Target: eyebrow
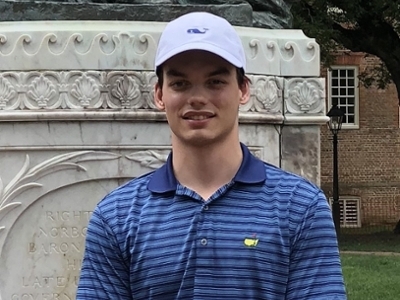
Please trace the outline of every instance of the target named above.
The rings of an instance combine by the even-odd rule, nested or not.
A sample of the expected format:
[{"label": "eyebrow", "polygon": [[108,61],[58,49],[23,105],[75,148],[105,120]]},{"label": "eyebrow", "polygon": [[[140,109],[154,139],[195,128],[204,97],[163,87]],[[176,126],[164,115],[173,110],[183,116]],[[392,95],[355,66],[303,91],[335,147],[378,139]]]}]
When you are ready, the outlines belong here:
[{"label": "eyebrow", "polygon": [[[207,77],[210,77],[220,75],[229,75],[230,73],[229,69],[225,67],[221,67],[207,74]],[[173,77],[187,77],[187,75],[186,74],[175,69],[170,69],[166,71],[166,75]]]},{"label": "eyebrow", "polygon": [[208,76],[209,77],[215,76],[218,75],[229,75],[230,73],[229,69],[225,67],[222,67],[214,71],[209,73]]},{"label": "eyebrow", "polygon": [[166,75],[173,77],[188,77],[183,73],[174,69],[170,69],[166,71]]}]

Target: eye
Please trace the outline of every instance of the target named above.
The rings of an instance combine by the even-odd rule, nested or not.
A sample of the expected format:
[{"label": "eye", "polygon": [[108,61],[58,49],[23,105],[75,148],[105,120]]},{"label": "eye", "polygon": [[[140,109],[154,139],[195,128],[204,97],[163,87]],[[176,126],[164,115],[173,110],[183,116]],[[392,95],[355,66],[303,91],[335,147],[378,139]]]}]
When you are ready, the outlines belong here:
[{"label": "eye", "polygon": [[168,85],[172,88],[177,90],[182,89],[183,89],[188,86],[188,82],[181,80],[176,80],[178,81],[173,81]]},{"label": "eye", "polygon": [[219,86],[225,84],[225,81],[218,79],[210,79],[209,82],[210,85],[215,86]]}]

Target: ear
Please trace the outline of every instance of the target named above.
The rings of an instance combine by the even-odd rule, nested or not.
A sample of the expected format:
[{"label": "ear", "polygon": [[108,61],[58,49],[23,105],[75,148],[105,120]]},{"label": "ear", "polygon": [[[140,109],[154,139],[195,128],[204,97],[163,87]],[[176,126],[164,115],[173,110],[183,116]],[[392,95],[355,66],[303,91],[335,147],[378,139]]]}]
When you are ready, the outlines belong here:
[{"label": "ear", "polygon": [[240,100],[240,105],[244,105],[245,104],[249,101],[250,95],[250,83],[248,79],[246,78],[244,83],[239,87],[240,89],[240,95],[241,93]]},{"label": "ear", "polygon": [[165,110],[165,106],[163,101],[162,98],[162,89],[159,84],[160,83],[156,83],[154,89],[154,100],[155,104],[158,109],[163,111]]}]

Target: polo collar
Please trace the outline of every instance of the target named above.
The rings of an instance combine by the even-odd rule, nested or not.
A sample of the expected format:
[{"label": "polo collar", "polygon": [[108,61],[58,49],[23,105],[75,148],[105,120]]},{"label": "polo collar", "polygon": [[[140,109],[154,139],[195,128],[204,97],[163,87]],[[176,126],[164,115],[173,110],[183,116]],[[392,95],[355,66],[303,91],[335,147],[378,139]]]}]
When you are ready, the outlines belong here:
[{"label": "polo collar", "polygon": [[[255,157],[244,144],[240,143],[243,154],[243,159],[240,167],[238,171],[232,181],[247,184],[254,184],[264,182],[266,178],[266,174],[265,169],[264,162]],[[178,182],[173,172],[172,161],[172,151],[168,157],[168,158],[166,163],[160,168],[155,171],[148,184],[148,188],[151,192],[160,193],[164,193],[176,191],[177,186]]]}]

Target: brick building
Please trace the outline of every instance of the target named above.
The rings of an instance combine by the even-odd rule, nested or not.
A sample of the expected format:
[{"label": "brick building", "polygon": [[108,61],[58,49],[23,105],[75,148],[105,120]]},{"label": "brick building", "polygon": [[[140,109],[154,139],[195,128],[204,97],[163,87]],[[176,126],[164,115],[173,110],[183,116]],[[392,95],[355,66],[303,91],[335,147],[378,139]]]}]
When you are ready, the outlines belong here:
[{"label": "brick building", "polygon": [[[327,105],[328,111],[335,100],[346,113],[342,128],[338,136],[339,190],[340,200],[344,209],[342,222],[344,226],[351,227],[374,225],[395,224],[400,218],[400,140],[399,117],[399,105],[395,86],[391,85],[385,90],[379,90],[373,87],[367,89],[359,83],[357,77],[366,67],[378,63],[376,58],[366,58],[364,54],[346,52],[337,56],[337,60],[331,71],[325,71],[327,80]],[[324,126],[321,137],[321,185],[328,198],[332,196],[332,175],[333,169],[332,136],[328,128]]]}]

